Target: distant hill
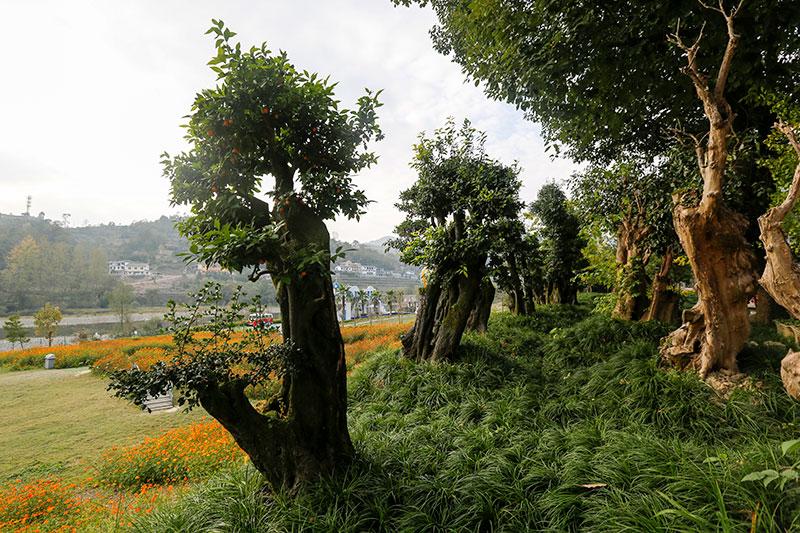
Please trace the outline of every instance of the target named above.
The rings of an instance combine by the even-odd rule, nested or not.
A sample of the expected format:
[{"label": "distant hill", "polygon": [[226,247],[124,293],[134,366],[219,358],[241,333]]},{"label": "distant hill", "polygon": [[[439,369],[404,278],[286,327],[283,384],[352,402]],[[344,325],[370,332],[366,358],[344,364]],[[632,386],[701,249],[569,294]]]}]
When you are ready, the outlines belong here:
[{"label": "distant hill", "polygon": [[10,251],[28,235],[37,240],[60,241],[69,237],[63,228],[43,217],[8,215],[0,213],[0,271],[6,267],[6,260]]},{"label": "distant hill", "polygon": [[[42,217],[0,215],[0,269],[5,268],[5,260],[10,250],[26,236],[77,245],[83,245],[102,250],[110,261],[124,259],[149,263],[152,271],[162,274],[179,274],[186,271],[186,263],[177,254],[188,251],[188,243],[174,227],[177,218],[164,216],[152,221],[141,221],[126,225],[104,224],[93,226],[66,228],[57,223]],[[391,237],[387,236],[365,243],[331,240],[331,251],[340,246],[347,250],[345,259],[389,271],[419,271],[415,268],[402,263],[397,252],[384,250],[385,244]]]},{"label": "distant hill", "polygon": [[178,254],[188,251],[188,243],[178,232],[174,226],[178,218],[163,216],[156,220],[135,222],[129,225],[105,225],[68,228],[67,231],[75,241],[102,248],[110,260],[123,259],[150,263],[151,270],[164,274],[178,274],[185,271],[187,265]]}]

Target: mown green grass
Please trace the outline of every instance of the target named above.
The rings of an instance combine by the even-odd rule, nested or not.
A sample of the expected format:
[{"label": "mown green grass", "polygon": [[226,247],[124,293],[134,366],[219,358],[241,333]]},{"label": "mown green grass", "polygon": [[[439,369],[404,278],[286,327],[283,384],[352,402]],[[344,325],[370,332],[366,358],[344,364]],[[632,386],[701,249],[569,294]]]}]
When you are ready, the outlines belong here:
[{"label": "mown green grass", "polygon": [[[742,366],[751,373],[755,385],[724,400],[693,375],[660,368],[656,344],[667,328],[657,324],[627,324],[596,315],[588,318],[574,308],[548,308],[531,317],[495,316],[488,335],[466,337],[459,361],[451,364],[419,364],[402,359],[396,352],[381,352],[355,371],[350,381],[350,428],[359,455],[349,469],[319,481],[294,498],[282,493],[266,495],[259,475],[246,467],[227,471],[134,524],[135,531],[750,531],[789,531],[800,527],[800,489],[795,482],[782,491],[741,480],[748,472],[780,466],[779,442],[799,436],[797,404],[784,394],[775,370],[781,355],[779,347],[753,344],[742,355]],[[760,342],[775,336],[761,329],[754,335]]]},{"label": "mown green grass", "polygon": [[116,445],[126,445],[141,441],[144,437],[156,435],[167,429],[199,420],[205,414],[201,409],[187,415],[181,412],[165,412],[148,414],[124,401],[113,397],[106,389],[107,381],[90,373],[86,368],[73,369],[41,370],[0,373],[0,482],[15,479],[30,479],[53,475],[69,480],[91,472],[94,462],[99,460],[102,452]]}]

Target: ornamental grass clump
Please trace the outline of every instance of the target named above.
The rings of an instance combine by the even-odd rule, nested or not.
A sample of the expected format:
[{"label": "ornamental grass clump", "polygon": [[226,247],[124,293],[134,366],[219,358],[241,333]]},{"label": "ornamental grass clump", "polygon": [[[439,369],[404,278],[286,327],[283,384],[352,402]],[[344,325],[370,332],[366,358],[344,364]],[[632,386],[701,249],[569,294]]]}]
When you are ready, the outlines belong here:
[{"label": "ornamental grass clump", "polygon": [[[782,488],[776,483],[742,482],[743,477],[766,468],[781,471],[780,442],[797,437],[799,410],[774,379],[723,398],[695,376],[658,367],[658,326],[609,321],[614,330],[603,333],[596,319],[572,322],[560,315],[521,319],[500,313],[492,317],[487,335],[466,334],[455,363],[434,363],[408,361],[393,350],[379,351],[352,372],[349,382],[349,426],[358,455],[354,465],[338,474],[324,477],[296,495],[278,490],[265,498],[260,477],[246,464],[227,470],[190,489],[188,494],[134,521],[134,531],[190,530],[341,531],[791,531],[800,526],[800,483],[788,480]],[[558,379],[541,371],[545,357],[554,369],[560,353],[564,357]],[[567,338],[576,340],[572,348],[563,341]],[[536,313],[551,314],[543,305]]]}]

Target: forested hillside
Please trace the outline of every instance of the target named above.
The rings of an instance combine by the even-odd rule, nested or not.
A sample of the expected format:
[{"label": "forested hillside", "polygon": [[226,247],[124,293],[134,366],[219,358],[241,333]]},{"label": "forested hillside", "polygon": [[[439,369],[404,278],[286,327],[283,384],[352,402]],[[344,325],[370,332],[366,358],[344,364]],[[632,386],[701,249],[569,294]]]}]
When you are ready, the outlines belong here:
[{"label": "forested hillside", "polygon": [[[125,281],[134,284],[137,304],[147,306],[161,306],[170,298],[180,300],[210,277],[222,283],[230,293],[236,284],[247,284],[246,273],[230,275],[224,272],[198,272],[196,264],[187,264],[181,254],[188,250],[188,244],[175,227],[176,217],[163,216],[153,221],[138,221],[128,225],[107,224],[70,228],[43,217],[0,215],[0,313],[32,312],[48,301],[64,309],[106,308],[111,290],[121,280],[109,275],[107,261],[112,260],[129,260],[149,263],[153,277]],[[353,243],[331,239],[331,250],[340,247],[346,251],[346,259],[390,271],[404,271],[412,268],[401,263],[397,252],[385,252],[380,243]],[[268,304],[274,303],[274,289],[266,279],[251,287],[251,292],[259,292]],[[365,282],[381,289],[416,285],[416,280],[393,280],[389,277],[383,284],[373,281]],[[362,280],[355,273],[344,281],[349,285],[362,284]]]}]

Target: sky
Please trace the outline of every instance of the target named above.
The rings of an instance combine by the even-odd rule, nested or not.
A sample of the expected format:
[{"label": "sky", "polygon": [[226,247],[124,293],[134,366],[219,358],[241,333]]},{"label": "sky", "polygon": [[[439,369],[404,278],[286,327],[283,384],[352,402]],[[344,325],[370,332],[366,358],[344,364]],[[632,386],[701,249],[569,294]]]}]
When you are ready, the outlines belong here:
[{"label": "sky", "polygon": [[210,1],[186,0],[88,1],[0,0],[0,16],[4,22],[4,73],[0,86],[4,125],[0,132],[0,213],[24,213],[27,195],[32,196],[31,214],[45,213],[47,218],[59,220],[68,212],[70,226],[155,219],[162,215],[188,212],[186,207],[170,207],[167,180],[161,175],[160,153],[186,150],[182,127],[197,91],[215,84],[215,76],[205,64],[214,54],[212,38],[204,34],[213,18],[222,19],[246,47],[266,41],[272,50],[285,50],[296,67],[326,75],[338,83],[336,94],[346,108],[354,104],[365,88],[384,89],[379,119],[386,138],[372,147],[379,157],[379,164],[357,175],[355,181],[373,202],[360,222],[338,219],[329,223],[329,229],[341,239],[367,241],[388,235],[403,216],[394,206],[399,192],[413,183],[415,176],[409,166],[412,145],[420,132],[441,127],[449,115],[460,121],[467,118],[488,135],[487,152],[506,163],[520,162],[523,200],[532,201],[543,183],[564,180],[578,167],[568,160],[554,159],[545,150],[538,125],[526,120],[513,106],[488,99],[480,88],[469,82],[456,64],[433,49],[428,32],[436,20],[429,8],[394,8],[389,0],[272,0]]}]

